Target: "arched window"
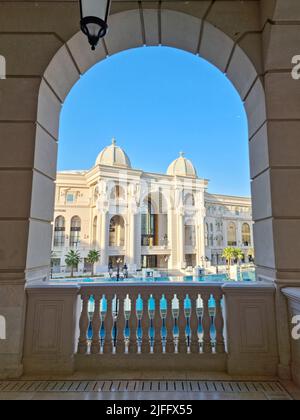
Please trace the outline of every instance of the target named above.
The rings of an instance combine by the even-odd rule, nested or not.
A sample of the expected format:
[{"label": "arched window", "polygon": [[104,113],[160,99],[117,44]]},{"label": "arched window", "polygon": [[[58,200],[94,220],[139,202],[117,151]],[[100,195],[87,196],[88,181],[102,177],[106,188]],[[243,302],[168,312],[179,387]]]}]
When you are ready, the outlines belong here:
[{"label": "arched window", "polygon": [[196,244],[196,234],[195,225],[185,225],[185,245],[194,247]]},{"label": "arched window", "polygon": [[0,315],[0,340],[6,340],[6,320],[4,316]]},{"label": "arched window", "polygon": [[237,238],[236,227],[235,223],[232,222],[228,224],[227,231],[227,236],[228,246],[237,246]]},{"label": "arched window", "polygon": [[154,207],[151,199],[149,198],[144,204],[142,208],[141,221],[142,246],[154,246],[158,245],[158,218]]},{"label": "arched window", "polygon": [[95,247],[97,243],[97,227],[98,221],[97,216],[95,216],[93,222],[92,240],[92,246]]},{"label": "arched window", "polygon": [[242,227],[242,242],[245,247],[251,246],[251,231],[250,227],[248,223],[244,223]]},{"label": "arched window", "polygon": [[186,194],[186,195],[184,199],[184,202],[185,206],[191,207],[195,206],[195,201],[194,194],[190,193]]},{"label": "arched window", "polygon": [[63,216],[59,216],[55,219],[54,234],[54,247],[64,247],[65,243],[65,219]]},{"label": "arched window", "polygon": [[80,244],[81,223],[81,219],[77,216],[74,216],[71,220],[70,239],[70,247],[74,247],[77,248]]},{"label": "arched window", "polygon": [[124,188],[119,185],[115,185],[112,189],[111,194],[111,199],[114,200],[124,200],[125,198],[125,193]]},{"label": "arched window", "polygon": [[117,215],[112,218],[110,222],[109,241],[109,246],[112,247],[123,247],[125,243],[125,225],[124,220],[122,216]]}]

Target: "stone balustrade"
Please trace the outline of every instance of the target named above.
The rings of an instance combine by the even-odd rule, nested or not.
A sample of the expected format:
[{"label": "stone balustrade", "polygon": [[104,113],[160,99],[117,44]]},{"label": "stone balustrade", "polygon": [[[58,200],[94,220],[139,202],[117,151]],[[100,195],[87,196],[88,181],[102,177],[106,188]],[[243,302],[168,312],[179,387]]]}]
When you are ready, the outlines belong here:
[{"label": "stone balustrade", "polygon": [[129,286],[125,284],[111,284],[103,286],[83,286],[80,290],[82,302],[82,310],[80,318],[80,334],[78,348],[78,354],[101,354],[108,353],[112,354],[121,353],[149,354],[158,353],[164,354],[193,353],[203,353],[208,354],[225,352],[224,331],[224,320],[222,306],[222,285],[207,285],[203,286],[183,285],[170,286],[162,285],[140,285]]},{"label": "stone balustrade", "polygon": [[166,374],[175,378],[180,374],[200,372],[226,372],[232,375],[276,375],[279,366],[275,310],[275,289],[273,284],[239,283],[182,283],[145,282],[141,283],[112,282],[93,284],[52,284],[32,285],[27,288],[27,310],[23,364],[26,373],[64,374],[76,371],[121,375],[131,373],[135,375],[145,374],[156,377]]}]

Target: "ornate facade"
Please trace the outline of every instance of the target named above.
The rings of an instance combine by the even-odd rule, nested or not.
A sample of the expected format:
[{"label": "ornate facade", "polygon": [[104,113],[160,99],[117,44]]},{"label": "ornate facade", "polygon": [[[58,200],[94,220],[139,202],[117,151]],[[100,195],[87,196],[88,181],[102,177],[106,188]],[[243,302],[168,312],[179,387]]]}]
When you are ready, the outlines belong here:
[{"label": "ornate facade", "polygon": [[87,171],[67,171],[57,173],[55,211],[53,227],[53,244],[52,263],[53,271],[64,271],[65,256],[69,249],[78,249],[83,260],[78,268],[78,273],[89,272],[91,268],[86,258],[90,249],[100,250],[101,259],[96,268],[97,273],[106,272],[109,264],[127,263],[130,270],[145,268],[153,268],[173,270],[181,270],[189,267],[204,266],[209,260],[213,266],[224,263],[222,256],[224,247],[230,246],[242,248],[246,262],[253,257],[253,248],[251,200],[248,198],[214,195],[207,193],[208,181],[199,178],[191,161],[185,158],[183,153],[169,166],[166,175],[146,172],[132,168],[129,158],[113,139],[112,144],[104,149],[98,156],[94,167]]}]

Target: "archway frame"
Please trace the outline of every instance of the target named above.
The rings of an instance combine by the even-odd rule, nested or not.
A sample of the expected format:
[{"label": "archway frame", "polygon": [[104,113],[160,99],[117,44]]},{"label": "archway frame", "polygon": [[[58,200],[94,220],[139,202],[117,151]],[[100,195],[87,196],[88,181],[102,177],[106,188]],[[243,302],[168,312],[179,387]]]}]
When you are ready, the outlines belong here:
[{"label": "archway frame", "polygon": [[[254,63],[235,40],[207,21],[178,11],[163,9],[158,16],[157,9],[141,9],[121,12],[114,14],[110,17],[110,31],[105,40],[101,42],[95,53],[91,51],[83,34],[79,32],[60,48],[51,61],[43,75],[39,91],[37,114],[36,147],[35,153],[40,155],[41,144],[46,142],[50,159],[57,160],[57,148],[59,121],[62,105],[70,90],[83,74],[95,64],[116,53],[133,48],[160,45],[173,47],[193,53],[207,60],[225,73],[235,87],[244,103],[248,118],[249,132],[249,140],[253,138],[266,119],[266,111],[264,90],[258,70],[260,63]],[[51,198],[46,218],[41,215],[38,220],[30,220],[27,259],[27,282],[47,276],[48,270],[48,262],[51,245],[51,218],[54,201],[54,183],[40,173],[34,174],[38,179],[39,188],[33,189],[32,200],[35,204],[39,199],[40,195],[46,191]],[[39,248],[39,268],[32,264],[31,257]],[[40,246],[41,239],[45,245]],[[42,219],[47,223],[39,223]]]}]

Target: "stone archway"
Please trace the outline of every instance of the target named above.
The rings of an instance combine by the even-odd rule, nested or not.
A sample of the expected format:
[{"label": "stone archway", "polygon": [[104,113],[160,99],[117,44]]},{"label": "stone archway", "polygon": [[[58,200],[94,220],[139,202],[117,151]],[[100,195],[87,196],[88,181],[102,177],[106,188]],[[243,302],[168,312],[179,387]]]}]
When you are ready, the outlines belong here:
[{"label": "stone archway", "polygon": [[[36,135],[36,154],[39,153],[39,147],[41,143],[46,142],[50,145],[49,155],[56,161],[56,142],[58,138],[59,117],[62,105],[70,90],[84,72],[100,61],[104,60],[109,56],[127,49],[146,46],[161,45],[175,47],[198,55],[211,62],[227,75],[239,93],[241,98],[244,102],[249,124],[249,139],[251,140],[266,118],[264,89],[258,71],[260,62],[253,63],[239,45],[227,35],[208,22],[181,12],[169,10],[162,10],[159,17],[157,10],[145,9],[141,15],[141,10],[126,11],[112,15],[110,19],[110,30],[108,35],[95,52],[91,51],[83,34],[79,32],[72,37],[55,55],[44,73],[39,92],[37,116],[38,124]],[[36,234],[29,235],[28,254],[28,273],[32,272],[30,256],[39,245],[37,239],[49,237],[48,246],[50,250],[50,230],[48,225],[38,222],[31,222],[30,231]],[[54,193],[54,187],[48,179],[44,179],[38,174],[40,187],[45,184],[43,190],[49,191],[50,198]],[[44,276],[47,270],[47,253],[43,256]],[[35,190],[32,199],[37,201],[41,191]],[[41,271],[34,274],[34,278],[41,275]]]},{"label": "stone archway", "polygon": [[[0,25],[0,47],[7,64],[7,78],[0,81],[0,100],[5,106],[0,107],[0,166],[1,172],[0,189],[5,199],[0,202],[0,311],[7,320],[7,339],[4,345],[0,343],[0,376],[16,376],[22,372],[22,356],[26,300],[24,284],[47,278],[49,270],[49,253],[51,245],[51,225],[53,210],[59,116],[62,103],[69,90],[82,74],[94,64],[109,55],[125,49],[146,45],[167,45],[180,48],[202,56],[226,73],[236,87],[245,103],[249,122],[250,158],[253,195],[253,210],[258,270],[261,275],[276,281],[280,288],[285,285],[299,285],[300,261],[299,237],[300,233],[299,204],[299,183],[300,159],[298,134],[300,127],[300,83],[291,78],[292,57],[299,54],[300,36],[299,25],[300,5],[286,0],[228,1],[219,0],[187,2],[183,1],[143,2],[115,0],[113,4],[109,35],[95,55],[91,53],[85,39],[78,32],[78,2],[5,2],[1,4]],[[290,353],[285,300],[278,293],[278,312],[277,317],[281,355],[280,366],[282,374],[289,373]],[[20,205],[16,206],[16,195]]]},{"label": "stone archway", "polygon": [[110,219],[109,246],[109,247],[113,247],[120,248],[124,247],[125,243],[125,222],[124,218],[120,215],[115,215]]}]

